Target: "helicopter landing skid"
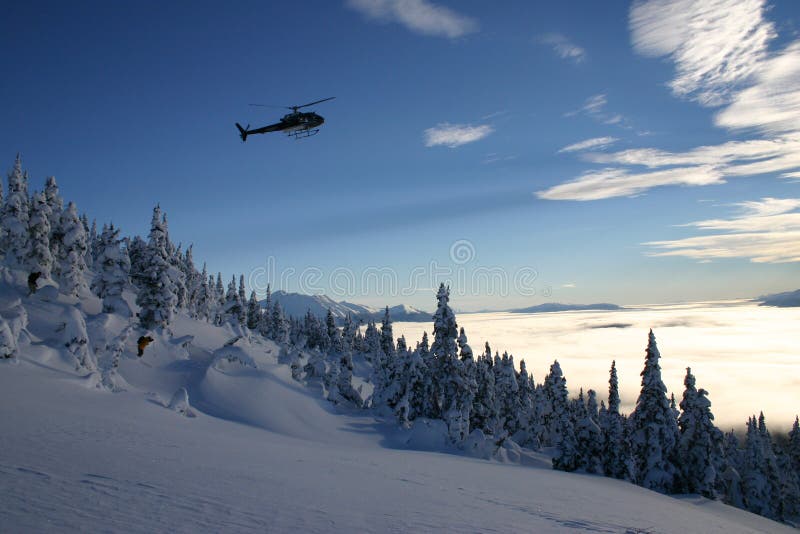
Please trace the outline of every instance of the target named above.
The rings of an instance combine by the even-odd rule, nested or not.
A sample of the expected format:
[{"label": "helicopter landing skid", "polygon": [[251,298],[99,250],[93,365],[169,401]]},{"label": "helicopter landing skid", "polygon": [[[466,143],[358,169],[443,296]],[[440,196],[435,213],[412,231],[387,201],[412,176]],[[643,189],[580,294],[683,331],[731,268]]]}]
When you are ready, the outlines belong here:
[{"label": "helicopter landing skid", "polygon": [[312,129],[300,130],[287,133],[288,136],[293,137],[297,140],[313,136],[320,132],[318,128],[316,129]]}]

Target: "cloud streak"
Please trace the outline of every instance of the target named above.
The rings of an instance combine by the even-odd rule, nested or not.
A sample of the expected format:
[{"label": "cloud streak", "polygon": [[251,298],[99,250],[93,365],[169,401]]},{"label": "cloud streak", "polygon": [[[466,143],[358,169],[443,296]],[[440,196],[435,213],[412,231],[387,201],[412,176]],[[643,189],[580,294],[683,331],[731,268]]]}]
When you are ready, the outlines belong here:
[{"label": "cloud streak", "polygon": [[425,147],[444,146],[453,148],[482,139],[489,135],[494,131],[492,127],[488,125],[478,125],[441,123],[434,127],[424,130]]},{"label": "cloud streak", "polygon": [[603,149],[617,142],[620,139],[613,137],[598,137],[596,138],[592,138],[566,146],[559,150],[558,153],[578,152],[590,149]]},{"label": "cloud streak", "polygon": [[727,258],[746,258],[755,263],[777,263],[800,262],[800,199],[785,199],[765,198],[759,201],[752,201],[735,204],[740,210],[739,215],[726,219],[715,219],[692,222],[687,225],[701,230],[717,232],[711,234],[674,240],[643,243],[658,250],[650,253],[651,256],[680,256],[705,261]]},{"label": "cloud streak", "polygon": [[[710,0],[706,2],[649,0],[636,2],[630,10],[630,23],[634,47],[642,54],[671,57],[676,67],[676,78],[670,83],[674,93],[709,106],[725,105],[714,115],[714,125],[731,130],[750,130],[764,133],[766,138],[735,141],[674,152],[653,148],[642,148],[609,153],[582,153],[583,160],[606,166],[603,170],[588,172],[572,180],[537,193],[540,198],[566,200],[592,200],[641,194],[649,188],[670,185],[698,185],[719,184],[730,178],[776,173],[785,179],[796,180],[800,175],[800,41],[796,41],[777,51],[769,53],[766,46],[774,36],[774,26],[763,18],[764,4],[763,0]],[[609,116],[604,111],[606,96],[601,94],[589,98],[581,109],[566,114],[570,117],[581,112],[609,123]]]},{"label": "cloud streak", "polygon": [[732,90],[755,73],[766,56],[769,42],[776,36],[773,24],[764,19],[765,0],[705,0],[701,2],[693,0],[649,0],[635,2],[631,7],[629,21],[634,49],[642,55],[654,57],[668,56],[675,63],[675,78],[668,84],[676,96],[692,99],[705,106],[720,106],[730,101]]},{"label": "cloud streak", "polygon": [[699,186],[724,183],[722,175],[711,166],[696,166],[654,171],[650,172],[632,173],[624,169],[610,168],[588,172],[574,180],[554,186],[536,193],[539,198],[549,200],[572,200],[583,201],[598,200],[623,196],[636,196],[653,187],[669,185]]},{"label": "cloud streak", "polygon": [[414,32],[426,35],[447,37],[452,39],[460,37],[478,30],[478,24],[475,19],[462,15],[446,7],[440,6],[426,0],[347,0],[346,5],[351,8],[361,13],[369,19],[384,22],[396,22]]},{"label": "cloud streak", "polygon": [[561,34],[557,33],[551,33],[540,36],[539,41],[543,44],[551,46],[553,50],[560,58],[570,60],[576,63],[581,63],[586,59],[587,55],[585,49],[571,42],[568,38]]},{"label": "cloud streak", "polygon": [[623,127],[628,128],[626,124],[625,119],[621,114],[608,112],[605,109],[607,102],[607,96],[604,94],[597,94],[586,99],[582,107],[564,114],[565,117],[572,117],[583,114],[590,117],[599,122],[607,124],[619,125]]}]

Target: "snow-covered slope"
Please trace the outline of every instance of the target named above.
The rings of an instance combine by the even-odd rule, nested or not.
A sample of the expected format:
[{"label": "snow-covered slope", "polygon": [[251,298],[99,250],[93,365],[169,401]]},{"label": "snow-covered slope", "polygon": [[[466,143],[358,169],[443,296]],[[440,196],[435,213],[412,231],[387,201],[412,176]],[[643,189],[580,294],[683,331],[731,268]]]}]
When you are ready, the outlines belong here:
[{"label": "snow-covered slope", "polygon": [[[324,295],[308,295],[297,293],[292,293],[279,290],[272,293],[272,300],[279,303],[287,315],[298,317],[302,317],[309,311],[316,316],[325,318],[329,308],[336,319],[340,322],[349,312],[355,321],[360,320],[364,322],[370,319],[378,321],[383,317],[384,309],[378,309],[363,305],[344,301],[338,302]],[[398,305],[389,308],[391,319],[395,321],[413,322],[418,321],[430,321],[433,314],[405,305]]]},{"label": "snow-covered slope", "polygon": [[[464,457],[447,447],[435,425],[406,430],[360,411],[340,409],[321,399],[317,391],[295,383],[277,345],[257,337],[237,339],[235,331],[178,315],[169,335],[157,335],[141,359],[136,356],[136,330],[125,338],[129,319],[101,313],[97,299],[77,301],[45,289],[32,297],[5,285],[0,288],[0,309],[5,317],[18,316],[19,359],[0,362],[0,472],[0,530],[12,532],[75,531],[144,532],[339,532],[466,532],[792,532],[788,528],[758,516],[699,498],[676,499],[608,478],[552,471],[545,456],[511,451],[499,457],[521,460],[522,465]],[[76,355],[64,338],[81,332],[82,319],[89,342],[83,346],[97,359],[100,372],[76,371]],[[116,394],[98,384],[115,344],[122,346]]]}]

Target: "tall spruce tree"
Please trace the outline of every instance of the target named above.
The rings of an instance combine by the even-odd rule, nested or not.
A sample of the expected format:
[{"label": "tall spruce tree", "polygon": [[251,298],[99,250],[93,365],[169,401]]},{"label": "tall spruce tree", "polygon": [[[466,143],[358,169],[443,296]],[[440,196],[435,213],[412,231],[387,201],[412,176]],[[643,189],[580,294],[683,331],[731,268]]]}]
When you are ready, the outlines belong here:
[{"label": "tall spruce tree", "polygon": [[78,296],[88,291],[84,275],[87,269],[85,258],[87,247],[87,238],[85,230],[77,212],[77,207],[71,201],[61,215],[60,224],[62,240],[59,250],[61,254],[60,258],[61,288],[62,293],[73,296]]},{"label": "tall spruce tree", "polygon": [[171,323],[178,299],[174,291],[173,282],[169,275],[170,264],[167,249],[168,240],[163,225],[160,208],[158,204],[154,209],[148,243],[141,260],[141,272],[134,273],[135,278],[140,281],[136,302],[140,307],[139,318],[141,327],[145,329],[162,328],[167,327]]},{"label": "tall spruce tree", "polygon": [[663,493],[668,493],[674,489],[678,469],[674,462],[678,433],[677,422],[666,394],[667,390],[661,378],[660,357],[654,333],[650,330],[644,368],[642,372],[642,385],[635,409],[629,419],[631,435],[632,455],[636,467],[637,483],[649,489]]},{"label": "tall spruce tree", "polygon": [[98,251],[96,263],[96,273],[92,285],[93,292],[103,300],[103,312],[108,313],[118,313],[126,315],[130,315],[130,310],[127,304],[122,298],[123,292],[128,283],[131,266],[127,252],[122,246],[122,241],[119,237],[120,231],[112,225],[103,228],[98,245]]},{"label": "tall spruce tree", "polygon": [[28,237],[29,231],[28,227],[30,208],[27,187],[27,173],[23,171],[20,155],[18,153],[14,165],[8,176],[8,195],[0,213],[0,249],[5,255],[5,263],[13,268],[25,268],[28,251]]},{"label": "tall spruce tree", "polygon": [[32,199],[30,215],[28,225],[28,243],[26,264],[28,272],[40,272],[42,279],[50,279],[54,260],[51,254],[50,245],[50,210],[43,193],[35,192]]},{"label": "tall spruce tree", "polygon": [[680,469],[681,491],[688,493],[698,493],[712,499],[716,498],[723,488],[722,473],[724,469],[723,454],[723,433],[712,424],[714,418],[710,408],[711,404],[704,389],[696,389],[695,378],[688,366],[684,382],[685,390],[680,404],[681,412],[678,421],[680,435],[677,447]]}]

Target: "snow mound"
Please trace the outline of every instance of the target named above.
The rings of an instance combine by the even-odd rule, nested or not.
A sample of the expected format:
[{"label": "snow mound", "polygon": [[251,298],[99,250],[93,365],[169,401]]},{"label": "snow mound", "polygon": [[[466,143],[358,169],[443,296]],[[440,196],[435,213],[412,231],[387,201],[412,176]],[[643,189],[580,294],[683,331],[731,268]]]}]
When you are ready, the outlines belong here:
[{"label": "snow mound", "polygon": [[168,406],[168,408],[186,417],[193,418],[197,416],[192,409],[189,402],[189,396],[185,387],[180,387],[174,394]]}]

